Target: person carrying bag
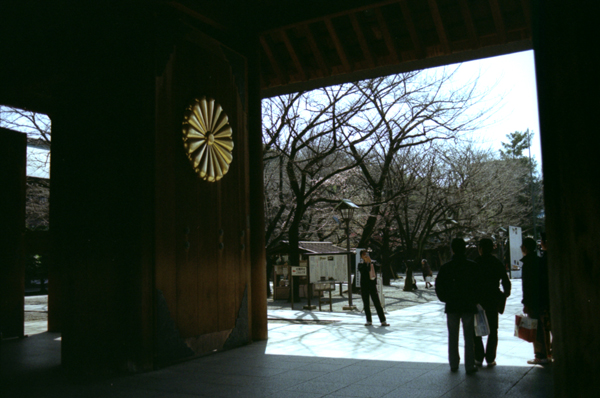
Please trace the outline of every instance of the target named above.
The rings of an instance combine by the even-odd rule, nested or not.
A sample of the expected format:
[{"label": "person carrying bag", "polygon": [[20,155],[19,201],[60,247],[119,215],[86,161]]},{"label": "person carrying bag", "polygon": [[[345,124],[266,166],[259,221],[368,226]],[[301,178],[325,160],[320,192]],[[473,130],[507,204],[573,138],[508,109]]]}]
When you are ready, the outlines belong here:
[{"label": "person carrying bag", "polygon": [[[510,296],[512,286],[501,261],[492,255],[494,245],[491,239],[484,238],[480,240],[478,246],[480,257],[475,260],[478,266],[479,278],[480,282],[479,286],[481,299],[480,306],[483,310],[488,326],[487,341],[484,348],[482,336],[485,334],[476,334],[475,339],[475,362],[477,366],[482,366],[484,358],[486,360],[488,367],[495,366],[498,341],[498,333],[499,313],[503,313],[507,297]],[[501,282],[503,291],[502,292],[499,288]],[[484,322],[482,318],[480,323]]]}]

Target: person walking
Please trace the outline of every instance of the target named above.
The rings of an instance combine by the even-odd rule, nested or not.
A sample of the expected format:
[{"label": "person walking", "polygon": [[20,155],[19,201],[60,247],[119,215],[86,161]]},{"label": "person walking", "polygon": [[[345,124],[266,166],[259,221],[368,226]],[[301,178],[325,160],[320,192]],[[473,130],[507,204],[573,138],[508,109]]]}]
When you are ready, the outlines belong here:
[{"label": "person walking", "polygon": [[361,295],[366,316],[366,321],[365,326],[372,326],[372,318],[369,299],[371,299],[375,307],[382,326],[391,326],[386,322],[386,318],[377,292],[375,267],[367,251],[363,249],[360,254],[362,261],[358,266],[361,278],[360,281]]},{"label": "person walking", "polygon": [[438,297],[445,304],[445,312],[447,317],[448,339],[448,350],[450,369],[454,372],[458,371],[460,361],[459,346],[459,335],[460,325],[462,321],[464,341],[464,362],[467,375],[474,374],[477,370],[474,357],[474,314],[477,313],[478,291],[477,264],[466,257],[466,242],[460,238],[454,238],[451,243],[451,247],[453,254],[452,259],[440,267],[435,283],[435,290]]},{"label": "person walking", "polygon": [[[478,248],[480,256],[476,260],[479,269],[480,277],[480,285],[481,291],[480,304],[484,308],[489,325],[490,333],[487,338],[487,342],[484,350],[483,339],[481,336],[475,336],[475,365],[482,366],[485,357],[488,367],[496,366],[496,356],[498,340],[498,331],[499,313],[503,313],[506,298],[510,296],[511,290],[511,283],[505,270],[505,267],[499,259],[492,255],[493,247],[493,240],[485,238],[479,241]],[[501,281],[503,291],[498,289]]]},{"label": "person walking", "polygon": [[524,257],[520,260],[523,264],[522,269],[523,312],[531,318],[538,320],[538,324],[536,336],[536,340],[533,344],[535,358],[526,362],[529,364],[545,364],[549,363],[548,355],[545,342],[545,333],[542,316],[543,309],[542,296],[544,288],[541,283],[542,277],[539,261],[540,260],[536,253],[537,245],[533,238],[525,238],[522,242],[521,250]]},{"label": "person walking", "polygon": [[426,288],[432,287],[433,285],[430,281],[433,275],[431,268],[428,263],[427,259],[422,259],[422,268],[423,278],[426,285]]}]

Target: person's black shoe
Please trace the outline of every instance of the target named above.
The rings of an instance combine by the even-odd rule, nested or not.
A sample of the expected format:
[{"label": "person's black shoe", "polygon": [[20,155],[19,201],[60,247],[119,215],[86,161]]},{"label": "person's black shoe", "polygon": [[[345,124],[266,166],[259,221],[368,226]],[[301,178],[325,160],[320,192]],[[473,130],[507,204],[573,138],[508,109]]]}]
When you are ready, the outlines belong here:
[{"label": "person's black shoe", "polygon": [[467,375],[471,375],[476,373],[478,370],[478,369],[475,365],[473,368],[466,370]]},{"label": "person's black shoe", "polygon": [[451,372],[457,372],[458,371],[458,367],[451,367]]}]

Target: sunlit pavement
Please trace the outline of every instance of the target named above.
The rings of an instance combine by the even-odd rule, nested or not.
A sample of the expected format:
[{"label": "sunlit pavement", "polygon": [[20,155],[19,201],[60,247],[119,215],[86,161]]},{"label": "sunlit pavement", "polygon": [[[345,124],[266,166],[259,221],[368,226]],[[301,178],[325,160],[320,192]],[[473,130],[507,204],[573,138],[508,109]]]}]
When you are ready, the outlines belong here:
[{"label": "sunlit pavement", "polygon": [[[269,341],[252,344],[241,348],[196,359],[153,372],[97,382],[75,383],[65,381],[56,370],[31,383],[17,374],[9,380],[6,396],[55,397],[290,397],[298,398],[347,397],[552,397],[552,365],[544,367],[527,365],[526,361],[533,357],[532,345],[513,337],[514,314],[521,311],[520,280],[513,283],[513,293],[500,320],[497,366],[492,368],[483,367],[475,375],[467,376],[462,363],[458,373],[450,372],[447,360],[447,337],[443,305],[437,301],[387,313],[390,327],[364,326],[364,315],[359,313],[339,313],[277,310],[269,312]],[[58,335],[44,333],[29,338],[52,340],[59,349]],[[12,350],[16,347],[4,346],[3,350]],[[30,344],[29,353],[37,351]],[[49,351],[39,359],[49,357]],[[6,369],[3,358],[2,369]]]},{"label": "sunlit pavement", "polygon": [[[373,327],[364,327],[366,319],[363,313],[358,312],[362,309],[362,301],[358,300],[358,311],[347,313],[278,310],[268,311],[269,321],[269,337],[266,353],[274,355],[291,355],[412,362],[422,362],[438,364],[447,364],[447,337],[446,320],[443,303],[436,301],[386,313],[390,327],[380,327],[376,313],[373,309]],[[513,280],[513,288],[511,296],[507,301],[506,310],[499,318],[499,338],[497,364],[507,366],[530,366],[525,362],[533,357],[533,349],[531,344],[514,337],[514,318],[522,309],[521,280]],[[272,322],[277,319],[295,320],[299,323]],[[321,320],[325,324],[313,324]],[[463,349],[461,337],[461,353]]]}]

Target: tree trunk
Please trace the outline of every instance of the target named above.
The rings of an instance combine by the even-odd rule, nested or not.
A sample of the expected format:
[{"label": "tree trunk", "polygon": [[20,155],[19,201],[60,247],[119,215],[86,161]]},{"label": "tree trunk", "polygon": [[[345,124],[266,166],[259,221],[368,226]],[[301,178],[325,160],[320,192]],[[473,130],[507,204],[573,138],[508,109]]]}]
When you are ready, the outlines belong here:
[{"label": "tree trunk", "polygon": [[413,273],[413,264],[414,260],[411,259],[406,261],[406,275],[405,284],[403,290],[404,291],[413,291],[413,278],[414,280]]},{"label": "tree trunk", "polygon": [[[374,206],[371,210],[370,215],[364,228],[362,232],[361,239],[357,247],[368,248],[369,242],[373,233],[375,225],[376,225],[377,217],[380,211],[380,206]],[[374,199],[377,200],[379,199]]]},{"label": "tree trunk", "polygon": [[[299,266],[300,251],[299,248],[299,229],[300,221],[301,217],[298,217],[298,208],[297,210],[294,219],[290,226],[288,234],[289,234],[289,257],[288,261],[289,265],[294,266]],[[291,292],[296,303],[299,299],[299,277],[295,277],[289,276],[291,282],[293,277],[293,288]]]},{"label": "tree trunk", "polygon": [[391,286],[391,278],[397,279],[395,273],[391,265],[391,261],[390,237],[389,230],[386,225],[386,227],[383,232],[383,238],[381,248],[382,268],[383,286]]},{"label": "tree trunk", "polygon": [[392,271],[391,267],[389,263],[390,262],[385,262],[382,266],[382,273],[383,285],[385,286],[389,286],[391,285]]}]

